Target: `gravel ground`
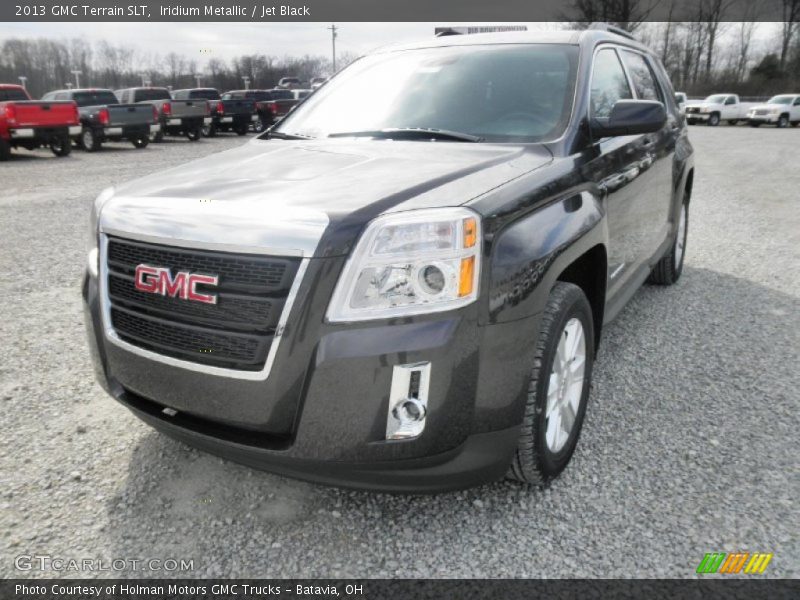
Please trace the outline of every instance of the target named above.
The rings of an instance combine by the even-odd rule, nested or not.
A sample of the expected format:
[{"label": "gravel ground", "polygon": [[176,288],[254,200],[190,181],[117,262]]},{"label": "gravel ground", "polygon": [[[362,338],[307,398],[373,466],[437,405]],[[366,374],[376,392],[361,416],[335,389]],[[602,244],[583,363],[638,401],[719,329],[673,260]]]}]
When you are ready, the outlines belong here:
[{"label": "gravel ground", "polygon": [[[179,139],[141,151],[116,143],[94,156],[77,151],[69,159],[55,159],[44,151],[18,153],[10,163],[0,165],[0,267],[5,318],[1,321],[0,403],[3,435],[0,441],[0,577],[43,575],[15,570],[14,557],[33,554],[64,558],[194,559],[194,570],[174,574],[186,576],[343,577],[689,577],[706,551],[774,552],[766,577],[800,577],[798,442],[800,247],[800,185],[799,130],[692,127],[698,162],[686,267],[680,284],[670,288],[644,287],[606,332],[581,443],[568,471],[546,491],[527,489],[510,482],[433,497],[405,497],[329,489],[258,472],[198,452],[155,433],[106,396],[94,382],[84,339],[79,291],[90,202],[105,186],[234,146],[243,140],[227,136],[192,144]],[[154,576],[166,573],[125,570],[114,575]]]}]

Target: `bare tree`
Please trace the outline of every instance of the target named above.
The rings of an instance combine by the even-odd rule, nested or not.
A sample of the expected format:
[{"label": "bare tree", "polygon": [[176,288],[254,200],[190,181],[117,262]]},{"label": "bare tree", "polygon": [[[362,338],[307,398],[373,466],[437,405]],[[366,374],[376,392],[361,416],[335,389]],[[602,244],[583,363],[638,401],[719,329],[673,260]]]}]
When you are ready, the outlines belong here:
[{"label": "bare tree", "polygon": [[781,49],[779,59],[779,64],[782,71],[785,70],[789,53],[789,49],[796,32],[800,29],[800,0],[780,0],[781,4],[783,21],[782,22]]},{"label": "bare tree", "polygon": [[734,4],[735,0],[702,0],[700,3],[706,35],[706,52],[705,73],[706,77],[710,77],[712,72],[714,54],[717,38],[722,30],[724,17],[729,8]]},{"label": "bare tree", "polygon": [[605,22],[622,28],[630,32],[635,32],[647,18],[656,6],[658,0],[573,0],[568,13],[562,16],[563,20],[584,24],[588,22]]}]

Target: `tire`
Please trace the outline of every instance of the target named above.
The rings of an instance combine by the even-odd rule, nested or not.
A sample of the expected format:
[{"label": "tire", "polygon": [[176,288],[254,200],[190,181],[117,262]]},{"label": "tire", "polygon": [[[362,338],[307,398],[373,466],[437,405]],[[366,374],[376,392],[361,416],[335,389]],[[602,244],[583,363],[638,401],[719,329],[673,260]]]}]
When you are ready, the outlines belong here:
[{"label": "tire", "polygon": [[246,124],[236,125],[234,129],[235,133],[239,136],[243,136],[247,134],[248,132],[249,124],[245,123]]},{"label": "tire", "polygon": [[156,134],[151,134],[149,139],[153,143],[162,143],[164,140],[165,135],[163,130],[159,130]]},{"label": "tire", "polygon": [[685,250],[688,237],[689,216],[688,207],[688,201],[684,200],[681,209],[681,215],[678,230],[676,233],[676,238],[669,250],[654,266],[647,282],[659,285],[672,285],[681,277],[685,256]]},{"label": "tire", "polygon": [[186,131],[186,136],[188,140],[193,142],[199,140],[202,134],[202,128],[203,127],[199,126]]},{"label": "tire", "polygon": [[8,142],[4,139],[0,138],[0,162],[9,160],[11,156],[11,148]]},{"label": "tire", "polygon": [[731,119],[733,120],[729,120],[728,123],[730,126],[734,126],[738,124],[739,120],[737,119]]},{"label": "tire", "polygon": [[792,123],[791,121],[791,126],[794,127],[798,127],[799,124],[800,126],[800,121],[793,121]]},{"label": "tire", "polygon": [[260,118],[252,124],[253,131],[258,134],[262,133],[266,130],[268,126],[264,119]]},{"label": "tire", "polygon": [[781,115],[777,123],[777,127],[780,128],[784,128],[788,127],[789,123],[789,117],[786,115]]},{"label": "tire", "polygon": [[[508,473],[509,477],[528,484],[543,485],[559,475],[567,465],[577,445],[589,395],[594,354],[594,327],[591,308],[585,295],[579,286],[558,281],[551,292],[541,322],[539,337],[536,343],[533,365],[529,383],[524,418],[517,447]],[[582,346],[583,356],[580,382],[557,385],[560,359],[559,346],[567,351],[570,334]],[[576,377],[580,357],[578,352],[563,367]],[[572,423],[568,432],[561,428],[562,417],[572,415]],[[564,406],[564,413],[559,409],[559,405]],[[565,390],[573,393],[565,396]],[[560,380],[569,382],[568,377]]]},{"label": "tire", "polygon": [[707,122],[708,126],[710,126],[714,127],[718,126],[720,122],[720,118],[719,114],[716,113],[712,113],[709,118]]},{"label": "tire", "polygon": [[216,127],[213,123],[209,125],[202,125],[201,132],[204,138],[205,137],[211,138],[217,136],[217,131]]},{"label": "tire", "polygon": [[695,125],[697,122],[697,120],[693,119],[687,119],[687,123],[690,125]]},{"label": "tire", "polygon": [[58,157],[65,157],[69,155],[72,149],[71,138],[67,135],[53,137],[49,144],[49,148],[54,155]]},{"label": "tire", "polygon": [[136,149],[142,149],[146,148],[149,144],[150,141],[149,136],[145,136],[129,140]]},{"label": "tire", "polygon": [[83,128],[80,139],[80,144],[83,149],[88,152],[95,152],[101,149],[102,144],[98,136],[92,128]]}]

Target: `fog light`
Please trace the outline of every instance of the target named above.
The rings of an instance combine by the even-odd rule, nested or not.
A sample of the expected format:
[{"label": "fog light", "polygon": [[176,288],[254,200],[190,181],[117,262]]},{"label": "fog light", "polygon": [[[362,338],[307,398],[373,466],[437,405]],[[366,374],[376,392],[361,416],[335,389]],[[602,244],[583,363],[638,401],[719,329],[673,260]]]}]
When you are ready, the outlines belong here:
[{"label": "fog light", "polygon": [[386,439],[406,439],[418,437],[424,430],[426,422],[429,384],[430,380],[430,362],[394,366],[387,415]]}]

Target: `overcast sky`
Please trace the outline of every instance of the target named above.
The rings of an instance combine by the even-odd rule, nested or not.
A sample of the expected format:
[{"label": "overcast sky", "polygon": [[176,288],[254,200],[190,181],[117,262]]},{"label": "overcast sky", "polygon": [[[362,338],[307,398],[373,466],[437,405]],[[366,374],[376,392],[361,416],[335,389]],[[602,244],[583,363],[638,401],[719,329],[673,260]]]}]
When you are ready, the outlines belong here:
[{"label": "overcast sky", "polygon": [[[280,57],[285,55],[300,56],[307,54],[331,56],[331,38],[327,23],[284,23],[270,24],[248,23],[91,23],[17,23],[1,22],[0,27],[0,41],[10,37],[83,38],[93,41],[105,40],[135,47],[142,51],[163,55],[174,51],[190,58],[197,57],[200,64],[213,57],[227,59],[240,55],[258,53]],[[386,44],[407,42],[430,37],[436,25],[457,25],[457,23],[336,23],[340,28],[337,40],[337,52],[349,52],[361,54]],[[756,44],[765,44],[773,32],[775,24],[761,23],[756,33]],[[563,25],[550,23],[526,23],[530,29],[554,29]]]}]

